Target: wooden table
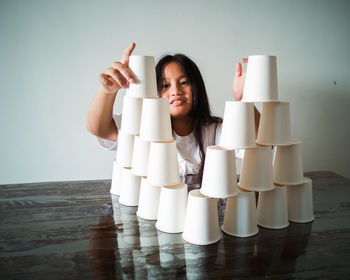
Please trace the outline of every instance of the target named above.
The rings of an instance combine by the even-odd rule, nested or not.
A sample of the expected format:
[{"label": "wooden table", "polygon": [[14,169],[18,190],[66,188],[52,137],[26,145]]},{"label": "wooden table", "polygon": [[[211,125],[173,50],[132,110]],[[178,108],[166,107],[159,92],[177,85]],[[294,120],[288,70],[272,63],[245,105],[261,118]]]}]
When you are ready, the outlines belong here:
[{"label": "wooden table", "polygon": [[[155,221],[147,221],[137,218],[136,213],[137,208],[123,206],[118,203],[118,198],[109,194],[110,180],[24,184],[0,186],[0,279],[136,279],[152,278],[157,279],[279,279],[350,279],[350,180],[331,172],[309,172],[304,175],[313,180],[315,222],[304,224],[291,223],[288,228],[280,230],[271,230],[260,228],[258,235],[248,238],[236,238],[224,234],[220,242],[207,246],[196,246],[183,241],[180,234],[168,234],[155,230]],[[222,223],[225,205],[219,205],[220,220]]]}]

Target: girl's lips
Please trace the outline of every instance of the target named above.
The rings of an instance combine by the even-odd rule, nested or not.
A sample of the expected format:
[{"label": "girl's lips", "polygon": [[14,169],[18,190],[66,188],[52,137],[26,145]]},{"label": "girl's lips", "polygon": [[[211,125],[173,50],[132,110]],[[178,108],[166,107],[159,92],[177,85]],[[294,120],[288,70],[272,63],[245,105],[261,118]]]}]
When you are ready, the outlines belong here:
[{"label": "girl's lips", "polygon": [[175,100],[177,101],[173,101],[172,104],[172,105],[177,106],[179,106],[183,104],[184,102],[181,100]]}]

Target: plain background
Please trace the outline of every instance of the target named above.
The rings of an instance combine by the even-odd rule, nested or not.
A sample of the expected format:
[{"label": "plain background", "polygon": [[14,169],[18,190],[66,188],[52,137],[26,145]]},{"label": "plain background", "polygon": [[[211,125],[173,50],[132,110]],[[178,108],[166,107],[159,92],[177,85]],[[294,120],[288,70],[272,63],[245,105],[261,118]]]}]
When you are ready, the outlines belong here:
[{"label": "plain background", "polygon": [[[156,56],[157,61],[163,54],[180,52],[190,56],[199,66],[205,81],[213,111],[216,115],[223,116],[225,100],[233,100],[232,86],[235,64],[240,58],[255,54],[277,55],[280,100],[290,101],[293,138],[303,141],[304,171],[330,170],[350,178],[349,157],[350,127],[349,123],[350,87],[350,1],[222,1],[141,1],[34,0],[28,1],[9,0],[0,2],[0,35],[1,41],[0,64],[0,123],[1,127],[0,150],[0,184],[111,178],[114,153],[100,147],[95,137],[87,132],[85,122],[88,107],[99,85],[98,75],[114,61],[118,61],[124,48],[133,40],[137,45],[135,54]],[[116,111],[120,111],[124,92],[120,91],[117,98]]]}]

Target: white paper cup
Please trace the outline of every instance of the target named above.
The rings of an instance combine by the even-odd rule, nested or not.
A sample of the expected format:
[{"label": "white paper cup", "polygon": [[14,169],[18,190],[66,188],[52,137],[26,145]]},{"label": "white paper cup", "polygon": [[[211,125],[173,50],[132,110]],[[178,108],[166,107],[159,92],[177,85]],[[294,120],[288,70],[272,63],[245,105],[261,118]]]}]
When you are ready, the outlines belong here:
[{"label": "white paper cup", "polygon": [[206,156],[204,165],[202,185],[200,191],[203,195],[216,198],[224,198],[232,196],[238,194],[237,183],[236,170],[235,151],[226,149],[219,146],[208,146],[206,152]]},{"label": "white paper cup", "polygon": [[169,110],[169,103],[168,99],[164,98],[157,99],[143,99],[143,105],[141,121],[140,136],[146,141],[169,141],[173,139],[172,132],[171,122]]},{"label": "white paper cup", "polygon": [[259,102],[278,101],[278,90],[277,67],[277,60],[276,56],[258,55],[248,56],[248,61],[245,81],[242,101],[255,102]]},{"label": "white paper cup", "polygon": [[226,207],[222,229],[226,234],[231,235],[237,237],[247,237],[252,236],[257,234],[259,230],[257,224],[256,203],[255,192],[251,192],[240,190],[238,195],[227,199]]},{"label": "white paper cup", "polygon": [[193,244],[200,245],[206,245],[218,242],[221,238],[221,233],[219,225],[218,211],[217,206],[217,199],[208,197],[201,194],[200,191],[197,189],[189,192],[188,199],[187,209],[185,218],[184,231],[182,235],[183,239],[188,242]]},{"label": "white paper cup", "polygon": [[274,182],[281,185],[298,185],[304,183],[303,169],[302,146],[302,141],[295,140],[290,142],[290,146],[279,146],[275,148],[275,151],[273,163],[273,168]]},{"label": "white paper cup", "polygon": [[176,143],[175,141],[170,141],[168,142],[151,142],[149,157],[147,177],[150,183],[155,186],[174,185],[180,183],[180,180],[178,168],[178,163]]},{"label": "white paper cup", "polygon": [[187,185],[183,183],[173,186],[165,186],[161,188],[161,192],[159,206],[157,223],[156,224],[156,228],[161,231],[169,233],[178,233],[183,232],[184,226],[184,221],[186,212],[187,202]]},{"label": "white paper cup", "polygon": [[245,148],[249,148],[256,147],[255,130],[254,108],[254,104],[250,102],[232,101],[226,101],[225,106],[224,116],[222,128],[222,132],[220,142],[220,146],[224,147],[228,149]]},{"label": "white paper cup", "polygon": [[288,218],[287,195],[287,186],[276,186],[274,190],[264,192],[260,192],[257,207],[257,217],[258,225],[266,228],[273,229],[281,229],[289,226]]},{"label": "white paper cup", "polygon": [[310,222],[314,220],[313,206],[312,187],[312,180],[308,178],[304,177],[304,183],[300,185],[287,186],[288,208],[288,219],[293,222],[300,223],[306,223]]},{"label": "white paper cup", "polygon": [[120,195],[120,193],[122,181],[123,167],[121,166],[114,160],[113,163],[113,169],[111,185],[110,193],[114,195]]},{"label": "white paper cup", "polygon": [[131,168],[124,168],[123,170],[122,181],[122,185],[120,195],[119,203],[126,206],[138,206],[139,197],[140,189],[141,177],[139,176],[135,176],[132,172]]},{"label": "white paper cup", "polygon": [[121,129],[118,133],[118,143],[116,156],[116,160],[120,166],[131,168],[132,164],[132,160],[134,143],[134,135],[127,134]]},{"label": "white paper cup", "polygon": [[268,191],[274,189],[273,179],[272,158],[272,147],[265,147],[259,146],[256,148],[246,149],[244,155],[242,164],[242,168],[240,176],[240,180],[238,184],[239,187],[245,190],[252,191]]},{"label": "white paper cup", "polygon": [[146,141],[145,141],[139,136],[135,136],[134,147],[132,161],[132,170],[134,175],[143,176],[147,176],[148,165],[149,155],[150,146],[150,142]]},{"label": "white paper cup", "polygon": [[290,109],[289,102],[269,102],[267,103],[263,103],[261,116],[259,124],[258,134],[256,142],[260,145],[271,146],[276,146],[290,145],[291,137]]},{"label": "white paper cup", "polygon": [[126,94],[129,96],[141,98],[157,98],[157,88],[156,81],[155,64],[155,60],[153,56],[143,56],[131,55],[129,58],[129,67],[135,75],[137,79],[137,83],[132,83],[126,91]]},{"label": "white paper cup", "polygon": [[138,98],[132,97],[126,95],[125,97],[124,95],[122,114],[122,119],[121,126],[123,130],[124,133],[134,135],[138,135],[140,132],[141,115],[142,111],[142,106],[143,100],[142,98]]},{"label": "white paper cup", "polygon": [[142,177],[141,182],[141,186],[137,213],[137,216],[143,219],[150,220],[156,220],[158,215],[158,209],[161,189],[160,186],[154,186],[149,183],[146,177]]}]

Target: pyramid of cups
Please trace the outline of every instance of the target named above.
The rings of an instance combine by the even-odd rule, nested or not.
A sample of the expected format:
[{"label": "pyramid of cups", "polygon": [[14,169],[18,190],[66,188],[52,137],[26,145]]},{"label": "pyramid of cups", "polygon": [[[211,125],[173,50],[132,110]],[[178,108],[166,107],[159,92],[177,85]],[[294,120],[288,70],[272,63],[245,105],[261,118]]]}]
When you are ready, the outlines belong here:
[{"label": "pyramid of cups", "polygon": [[[201,188],[188,193],[186,184],[182,183],[179,178],[176,143],[173,141],[168,99],[158,98],[157,91],[154,56],[130,56],[129,66],[138,80],[126,90],[123,103],[121,128],[118,133],[118,145],[116,158],[114,162],[111,193],[120,196],[119,203],[126,206],[138,206],[137,217],[148,220],[156,220],[156,229],[168,233],[182,233],[183,239],[189,243],[205,245],[217,242],[221,239],[221,231],[232,236],[246,237],[258,234],[259,226],[272,229],[286,228],[290,221],[303,223],[313,221],[312,180],[303,176],[303,168],[301,142],[291,138],[290,103],[278,100],[277,63],[275,56],[258,55],[249,57],[242,101],[226,101],[225,107],[220,144],[207,147]],[[224,220],[220,228],[218,217],[217,202],[219,198],[227,198]],[[244,154],[239,181],[237,184],[235,151],[243,148]],[[257,137],[255,131],[254,102],[263,104]],[[255,192],[260,193],[257,205]]]}]

